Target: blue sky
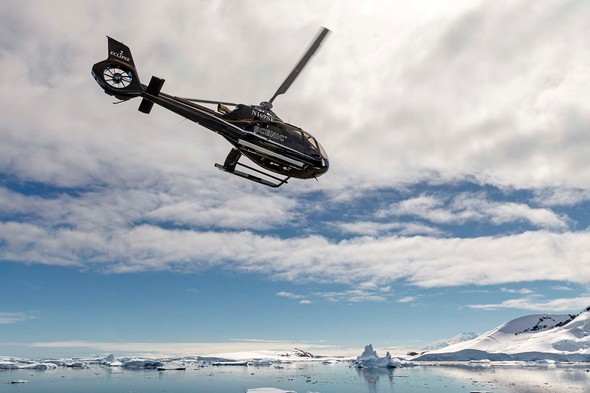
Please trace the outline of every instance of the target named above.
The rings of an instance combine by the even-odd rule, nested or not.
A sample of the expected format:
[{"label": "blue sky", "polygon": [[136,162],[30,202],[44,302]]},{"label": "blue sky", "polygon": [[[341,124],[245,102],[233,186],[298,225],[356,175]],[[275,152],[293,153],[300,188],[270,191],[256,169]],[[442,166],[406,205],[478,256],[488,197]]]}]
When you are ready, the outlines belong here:
[{"label": "blue sky", "polygon": [[[53,356],[100,353],[162,353],[207,354],[239,350],[304,348],[317,353],[360,353],[364,344],[395,351],[413,350],[463,331],[483,332],[522,314],[576,312],[590,304],[590,214],[588,66],[590,53],[585,42],[589,5],[579,1],[498,3],[466,1],[379,2],[275,2],[271,4],[223,2],[69,2],[76,21],[48,5],[25,1],[4,1],[0,7],[1,118],[0,145],[0,355]],[[332,168],[319,182],[293,180],[276,191],[219,172],[212,164],[224,160],[230,146],[216,135],[157,107],[148,117],[138,112],[135,100],[115,106],[89,76],[92,64],[106,57],[106,34],[129,44],[144,82],[152,74],[166,78],[165,93],[257,104],[275,91],[321,26],[334,31],[288,93],[275,101],[275,112],[314,134],[328,152]]]}]

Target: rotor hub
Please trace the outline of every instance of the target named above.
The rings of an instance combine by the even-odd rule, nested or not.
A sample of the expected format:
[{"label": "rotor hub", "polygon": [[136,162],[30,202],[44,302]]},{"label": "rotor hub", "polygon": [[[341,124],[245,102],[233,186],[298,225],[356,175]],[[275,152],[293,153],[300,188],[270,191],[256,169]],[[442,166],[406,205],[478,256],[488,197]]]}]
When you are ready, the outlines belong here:
[{"label": "rotor hub", "polygon": [[266,111],[270,111],[273,107],[272,103],[271,103],[267,101],[264,101],[260,103],[260,107],[264,110]]}]

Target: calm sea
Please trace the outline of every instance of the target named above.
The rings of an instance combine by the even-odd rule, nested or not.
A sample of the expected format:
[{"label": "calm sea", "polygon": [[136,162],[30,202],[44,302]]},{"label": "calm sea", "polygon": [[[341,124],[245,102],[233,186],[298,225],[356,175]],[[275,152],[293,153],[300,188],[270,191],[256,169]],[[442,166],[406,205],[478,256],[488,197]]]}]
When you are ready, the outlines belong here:
[{"label": "calm sea", "polygon": [[[124,393],[186,392],[227,393],[245,393],[249,388],[271,387],[303,393],[375,393],[386,392],[405,393],[428,392],[492,392],[496,393],[579,392],[590,393],[590,373],[589,366],[510,367],[506,366],[479,367],[461,366],[426,366],[389,370],[354,369],[344,364],[329,365],[292,363],[281,368],[269,367],[239,367],[233,366],[190,368],[185,371],[166,371],[144,370],[140,371],[116,370],[95,366],[89,369],[60,369],[52,371],[36,372],[21,370],[0,371],[0,392],[36,393],[63,392],[89,393],[93,392]],[[16,380],[28,380],[23,384],[9,384]]]}]

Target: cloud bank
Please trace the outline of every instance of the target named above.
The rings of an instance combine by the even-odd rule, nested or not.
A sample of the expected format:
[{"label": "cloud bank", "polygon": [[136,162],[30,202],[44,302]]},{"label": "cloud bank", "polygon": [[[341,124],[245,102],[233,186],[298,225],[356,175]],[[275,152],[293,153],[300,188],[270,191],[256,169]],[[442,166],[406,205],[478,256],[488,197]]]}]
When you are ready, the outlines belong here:
[{"label": "cloud bank", "polygon": [[[398,281],[421,287],[504,284],[545,280],[590,283],[590,238],[584,214],[579,212],[590,199],[589,132],[590,51],[588,47],[590,3],[583,1],[452,2],[442,6],[437,2],[300,2],[276,1],[261,8],[256,2],[97,2],[66,2],[69,13],[57,13],[53,4],[7,0],[0,5],[0,91],[4,114],[0,127],[0,259],[5,262],[35,263],[89,268],[108,273],[225,269],[293,282],[320,282],[361,286],[360,293],[325,293],[326,298],[383,300],[385,294],[361,291]],[[281,97],[275,108],[279,114],[313,133],[329,152],[332,170],[318,182],[293,181],[277,192],[221,174],[212,165],[224,159],[230,146],[219,137],[158,107],[148,117],[136,112],[136,102],[113,105],[88,75],[92,64],[106,57],[105,33],[130,44],[144,81],[153,74],[167,78],[165,92],[254,103],[268,98],[291,69],[320,24],[334,32],[289,94]],[[440,193],[425,191],[416,185],[448,187],[466,182],[476,190]],[[466,235],[462,228],[479,225],[491,228],[485,236]],[[371,192],[382,192],[368,209],[357,208]],[[507,191],[507,197],[488,194],[484,187]],[[123,19],[107,11],[117,7],[132,18]],[[524,189],[532,198],[515,195]]]}]

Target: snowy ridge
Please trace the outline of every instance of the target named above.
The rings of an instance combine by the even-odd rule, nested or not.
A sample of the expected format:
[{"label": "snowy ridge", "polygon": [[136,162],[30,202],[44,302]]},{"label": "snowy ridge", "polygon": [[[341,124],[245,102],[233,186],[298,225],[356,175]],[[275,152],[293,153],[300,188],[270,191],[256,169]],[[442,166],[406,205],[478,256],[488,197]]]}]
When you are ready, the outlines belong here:
[{"label": "snowy ridge", "polygon": [[479,333],[469,332],[462,332],[448,339],[444,339],[435,341],[424,347],[422,349],[426,351],[431,351],[443,348],[455,344],[471,340],[479,336]]},{"label": "snowy ridge", "polygon": [[512,360],[535,361],[547,360],[560,361],[590,361],[590,307],[576,315],[562,314],[539,314],[524,316],[510,321],[472,340],[462,342],[443,348],[431,351],[414,360],[432,361],[453,360],[457,361],[470,360]]}]

